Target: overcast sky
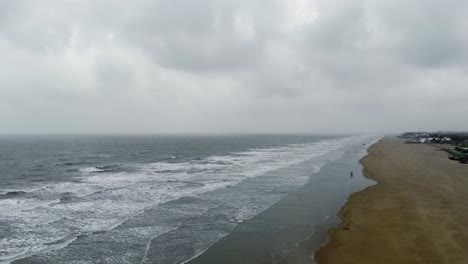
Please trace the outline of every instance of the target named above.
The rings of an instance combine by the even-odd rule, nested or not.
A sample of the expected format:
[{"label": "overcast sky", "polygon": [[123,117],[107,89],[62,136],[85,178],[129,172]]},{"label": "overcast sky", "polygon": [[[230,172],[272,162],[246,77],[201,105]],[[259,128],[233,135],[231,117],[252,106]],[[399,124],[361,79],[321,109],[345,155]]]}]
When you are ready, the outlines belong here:
[{"label": "overcast sky", "polygon": [[305,132],[397,132],[407,130],[468,130],[468,0],[179,0],[0,0],[0,133],[212,133]]}]

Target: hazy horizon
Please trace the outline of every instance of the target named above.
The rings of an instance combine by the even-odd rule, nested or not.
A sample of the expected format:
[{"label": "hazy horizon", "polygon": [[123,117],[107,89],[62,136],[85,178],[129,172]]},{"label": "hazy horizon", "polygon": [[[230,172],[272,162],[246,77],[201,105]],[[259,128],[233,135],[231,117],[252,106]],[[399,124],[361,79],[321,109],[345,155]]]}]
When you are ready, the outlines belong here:
[{"label": "hazy horizon", "polygon": [[431,0],[387,1],[371,0],[278,0],[268,1],[200,0],[196,1],[144,0],[129,1],[20,0],[0,1],[0,134],[315,134],[398,133],[406,131],[468,131],[468,124],[464,120],[468,111],[468,49],[468,2],[460,0],[441,1]]},{"label": "hazy horizon", "polygon": [[395,136],[400,135],[403,133],[367,132],[346,133],[322,132],[324,133],[304,132],[234,132],[194,132],[188,133],[178,132],[158,133],[145,132],[141,133],[127,133],[129,132],[119,133],[104,132],[100,133],[95,133],[0,133],[0,137],[3,136],[24,137],[31,136],[43,136],[47,137],[52,136],[92,136],[124,136],[137,137],[141,136],[146,137],[146,136],[167,137],[223,137],[227,136],[228,137],[261,136],[347,136],[370,135],[378,135]]}]

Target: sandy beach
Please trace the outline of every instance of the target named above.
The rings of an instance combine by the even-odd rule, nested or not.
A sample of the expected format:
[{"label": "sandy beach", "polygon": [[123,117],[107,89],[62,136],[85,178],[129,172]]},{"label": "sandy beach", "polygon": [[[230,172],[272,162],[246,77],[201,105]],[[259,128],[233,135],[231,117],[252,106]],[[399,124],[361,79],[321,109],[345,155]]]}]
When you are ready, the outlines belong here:
[{"label": "sandy beach", "polygon": [[386,137],[369,149],[369,155],[362,160],[366,176],[379,182],[379,184],[352,195],[341,211],[343,225],[330,232],[330,241],[316,253],[315,257],[319,264],[340,264],[419,263],[423,264],[434,263],[468,263],[468,166],[448,159],[446,153],[431,145],[405,144],[401,139]]}]

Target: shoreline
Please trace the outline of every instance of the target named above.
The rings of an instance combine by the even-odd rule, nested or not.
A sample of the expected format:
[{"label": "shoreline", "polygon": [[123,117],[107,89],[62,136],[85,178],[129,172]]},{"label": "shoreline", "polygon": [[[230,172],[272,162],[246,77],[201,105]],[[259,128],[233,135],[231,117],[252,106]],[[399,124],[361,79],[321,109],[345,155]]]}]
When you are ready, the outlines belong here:
[{"label": "shoreline", "polygon": [[361,172],[363,177],[370,180],[375,182],[375,184],[367,187],[362,190],[352,193],[351,193],[343,206],[340,210],[337,215],[340,220],[341,221],[339,225],[329,230],[327,236],[327,241],[317,249],[315,251],[313,254],[313,258],[316,262],[316,264],[321,264],[317,257],[317,253],[331,242],[333,235],[337,232],[342,230],[346,230],[347,226],[349,225],[349,221],[345,215],[348,210],[349,206],[349,202],[355,194],[356,195],[366,192],[370,190],[379,187],[385,183],[381,180],[375,179],[371,177],[369,173],[366,171],[366,167],[364,166],[363,162],[370,154],[370,150],[378,143],[386,137],[384,137],[372,145],[367,149],[368,152],[366,156],[365,156],[359,160],[359,164],[363,167]]},{"label": "shoreline", "polygon": [[[261,213],[248,220],[238,224],[230,233],[208,249],[205,253],[192,260],[187,264],[228,263],[271,263],[282,264],[313,263],[312,252],[326,242],[329,230],[339,224],[340,220],[336,214],[344,204],[350,193],[364,189],[370,185],[376,183],[362,176],[362,166],[359,161],[367,154],[362,152],[368,148],[361,143],[348,147],[338,159],[328,162],[315,173],[311,173],[315,163],[307,162],[275,173],[294,175],[303,173],[309,175],[309,180],[302,188],[289,193],[276,203]],[[335,156],[324,156],[320,158],[325,162]],[[350,171],[354,171],[354,177],[350,177]],[[365,144],[370,143],[366,139]],[[274,177],[274,173],[268,177]]]},{"label": "shoreline", "polygon": [[368,154],[362,160],[363,176],[378,183],[350,195],[344,206],[340,209],[338,216],[341,220],[340,224],[328,231],[328,241],[313,254],[317,264],[348,263],[364,264],[369,263],[468,263],[468,236],[462,234],[468,234],[468,210],[462,210],[468,207],[468,166],[448,160],[447,155],[433,146],[404,144],[402,140],[391,137],[386,137],[368,148]]},{"label": "shoreline", "polygon": [[[315,258],[315,253],[329,242],[331,234],[334,232],[344,228],[347,223],[347,219],[343,216],[346,211],[349,198],[353,195],[364,191],[370,188],[378,186],[380,183],[370,178],[365,175],[365,169],[362,162],[369,154],[369,149],[371,148],[383,139],[383,137],[369,144],[365,149],[365,154],[358,159],[353,161],[353,164],[347,168],[351,168],[354,173],[354,180],[350,182],[351,184],[343,200],[336,209],[335,211],[330,211],[328,216],[320,223],[316,224],[314,227],[314,233],[304,240],[298,243],[294,249],[293,249],[275,264],[317,264]],[[341,174],[334,172],[335,176]]]}]

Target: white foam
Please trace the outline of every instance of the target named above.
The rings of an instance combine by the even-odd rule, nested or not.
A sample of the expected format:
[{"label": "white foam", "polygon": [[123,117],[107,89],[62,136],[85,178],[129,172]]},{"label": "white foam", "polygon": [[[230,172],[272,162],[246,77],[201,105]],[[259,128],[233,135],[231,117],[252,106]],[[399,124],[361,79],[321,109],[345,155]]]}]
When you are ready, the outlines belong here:
[{"label": "white foam", "polygon": [[3,212],[13,213],[17,211],[21,211],[30,210],[38,207],[45,206],[56,203],[60,202],[61,201],[57,199],[53,200],[41,200],[30,198],[13,198],[9,199],[4,199],[0,200],[0,211]]},{"label": "white foam", "polygon": [[87,167],[85,168],[81,168],[79,171],[83,173],[90,173],[99,172],[103,172],[104,170],[97,167]]}]

